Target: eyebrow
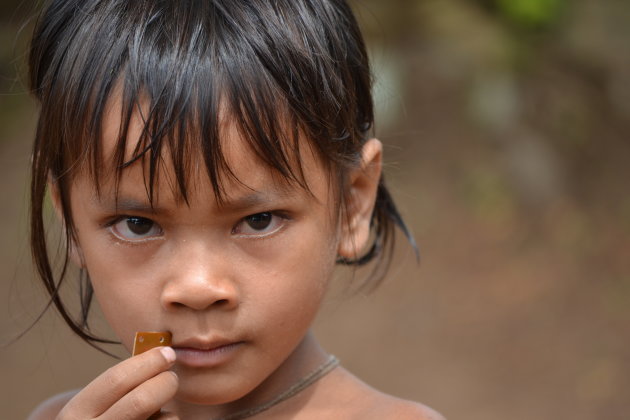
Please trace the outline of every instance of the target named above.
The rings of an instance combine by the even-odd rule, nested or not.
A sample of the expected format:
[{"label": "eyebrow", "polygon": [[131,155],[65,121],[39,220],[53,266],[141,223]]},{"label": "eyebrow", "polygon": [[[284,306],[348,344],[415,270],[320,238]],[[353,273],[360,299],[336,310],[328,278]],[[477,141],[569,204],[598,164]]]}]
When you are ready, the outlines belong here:
[{"label": "eyebrow", "polygon": [[120,212],[127,212],[134,213],[132,212],[149,213],[158,213],[162,211],[159,207],[153,206],[147,201],[143,200],[139,200],[129,197],[119,196],[112,200],[103,199],[95,195],[91,200],[93,204],[111,211]]},{"label": "eyebrow", "polygon": [[[216,207],[220,210],[236,212],[271,204],[271,203],[293,197],[297,194],[289,188],[284,187],[280,188],[272,188],[268,191],[263,192],[254,190],[232,199],[228,197]],[[94,195],[91,201],[98,206],[109,209],[111,211],[121,213],[135,213],[168,214],[169,210],[158,205],[151,205],[148,200],[140,200],[130,197],[120,196],[116,199],[111,201],[100,199]]]},{"label": "eyebrow", "polygon": [[291,193],[288,188],[273,188],[268,192],[252,191],[233,199],[226,198],[223,203],[219,204],[219,209],[233,211],[240,211],[262,206],[280,200],[286,199],[295,195],[295,193]]}]

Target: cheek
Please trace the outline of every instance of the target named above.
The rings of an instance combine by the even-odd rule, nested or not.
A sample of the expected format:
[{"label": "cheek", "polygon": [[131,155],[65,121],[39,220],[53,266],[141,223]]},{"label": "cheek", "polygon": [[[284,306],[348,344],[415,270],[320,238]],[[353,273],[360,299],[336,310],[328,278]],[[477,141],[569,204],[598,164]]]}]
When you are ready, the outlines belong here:
[{"label": "cheek", "polygon": [[124,259],[118,255],[120,250],[114,245],[114,252],[110,249],[97,247],[86,249],[84,256],[85,264],[93,286],[95,297],[98,302],[104,316],[118,337],[129,350],[131,348],[135,332],[139,330],[158,330],[160,325],[153,325],[157,319],[154,301],[159,302],[159,295],[157,290],[152,290],[140,281],[142,274]]},{"label": "cheek", "polygon": [[156,318],[151,315],[150,305],[148,305],[149,299],[144,297],[141,298],[142,294],[129,290],[124,287],[117,287],[113,289],[109,287],[105,287],[98,280],[93,280],[95,296],[100,305],[103,315],[114,332],[126,348],[131,351],[134,336],[136,331],[158,331],[162,329],[157,326],[153,327],[149,321]]},{"label": "cheek", "polygon": [[268,315],[276,325],[285,325],[309,323],[315,315],[325,294],[334,269],[334,263],[336,254],[335,245],[328,235],[323,235],[314,228],[312,232],[302,232],[304,237],[312,240],[291,240],[289,244],[279,247],[277,251],[269,251],[268,264],[252,266],[251,271],[247,276],[256,287],[251,291],[259,302],[269,306]]}]

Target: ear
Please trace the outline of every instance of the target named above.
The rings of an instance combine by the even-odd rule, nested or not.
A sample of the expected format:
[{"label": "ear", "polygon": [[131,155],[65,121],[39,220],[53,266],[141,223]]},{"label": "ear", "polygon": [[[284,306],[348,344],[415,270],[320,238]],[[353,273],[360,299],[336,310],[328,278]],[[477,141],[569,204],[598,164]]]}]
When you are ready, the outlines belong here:
[{"label": "ear", "polygon": [[[62,225],[62,229],[66,229],[65,219],[63,213],[62,201],[58,183],[50,179],[48,180],[48,186],[52,203],[56,216]],[[79,267],[84,267],[82,252],[75,240],[71,239],[68,245],[68,256],[73,263]]]},{"label": "ear", "polygon": [[339,256],[348,259],[355,259],[359,257],[362,251],[367,245],[369,239],[371,218],[374,208],[382,167],[382,143],[376,139],[370,139],[363,145],[360,165],[351,171],[346,189],[345,205],[346,209],[345,217],[341,222],[341,234],[337,251]]}]

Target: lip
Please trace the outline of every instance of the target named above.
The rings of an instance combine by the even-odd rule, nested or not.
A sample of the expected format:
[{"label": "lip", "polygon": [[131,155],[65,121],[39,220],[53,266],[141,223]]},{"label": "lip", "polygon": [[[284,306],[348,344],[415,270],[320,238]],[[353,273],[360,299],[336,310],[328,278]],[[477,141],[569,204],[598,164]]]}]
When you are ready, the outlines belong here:
[{"label": "lip", "polygon": [[210,368],[219,366],[226,363],[235,356],[244,343],[243,341],[237,341],[222,339],[209,340],[193,338],[176,343],[171,347],[175,350],[177,357],[177,363],[190,367],[199,368]]}]

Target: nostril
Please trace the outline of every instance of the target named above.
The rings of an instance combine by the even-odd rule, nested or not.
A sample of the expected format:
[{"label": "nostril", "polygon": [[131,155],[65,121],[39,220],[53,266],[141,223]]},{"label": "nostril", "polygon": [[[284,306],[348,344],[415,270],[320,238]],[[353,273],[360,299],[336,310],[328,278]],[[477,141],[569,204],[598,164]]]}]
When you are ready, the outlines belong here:
[{"label": "nostril", "polygon": [[[211,306],[220,307],[224,306],[228,306],[230,301],[227,299],[220,299],[211,303]],[[171,305],[176,308],[181,308],[190,306],[191,305],[185,303],[174,301],[175,302],[171,302]]]},{"label": "nostril", "polygon": [[208,282],[201,283],[196,281],[183,282],[177,282],[173,281],[168,284],[161,297],[162,305],[172,310],[176,310],[186,308],[197,310],[204,310],[214,308],[224,310],[231,310],[238,303],[238,296],[235,289],[225,287],[221,285],[216,286]]}]

